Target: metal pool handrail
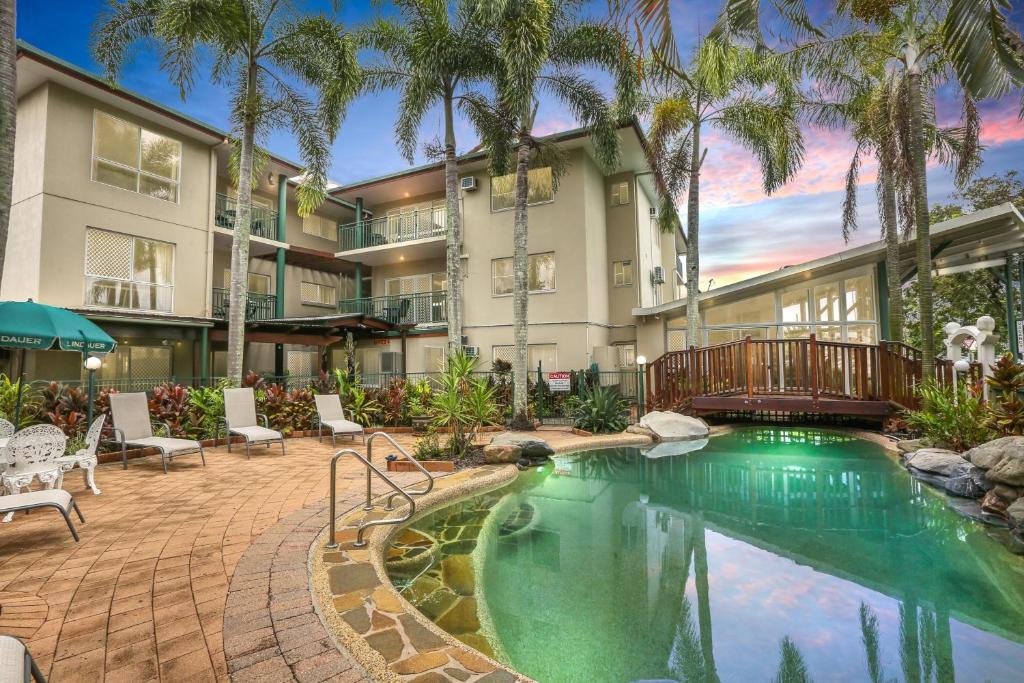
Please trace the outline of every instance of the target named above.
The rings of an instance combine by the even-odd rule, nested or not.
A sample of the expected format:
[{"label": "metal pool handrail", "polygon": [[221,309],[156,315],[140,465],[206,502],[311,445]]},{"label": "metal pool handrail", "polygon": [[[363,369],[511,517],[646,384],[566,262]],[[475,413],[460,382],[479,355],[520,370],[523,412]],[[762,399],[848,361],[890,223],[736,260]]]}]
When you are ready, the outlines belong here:
[{"label": "metal pool handrail", "polygon": [[338,547],[336,536],[336,476],[337,462],[343,455],[350,454],[367,466],[368,483],[371,470],[391,488],[395,491],[393,495],[401,495],[409,502],[409,510],[402,518],[370,520],[360,523],[357,529],[357,536],[353,547],[362,547],[367,544],[363,539],[363,535],[366,529],[372,526],[403,523],[411,518],[415,513],[415,503],[412,497],[396,484],[383,472],[373,465],[371,461],[353,449],[342,449],[333,456],[331,462],[329,537],[326,547],[333,550]]},{"label": "metal pool handrail", "polygon": [[[384,432],[376,432],[367,439],[366,447],[368,460],[372,462],[372,454],[373,442],[376,438],[381,437],[389,441],[393,447],[415,466],[427,479],[427,487],[421,490],[409,489],[403,489],[404,493],[413,496],[425,495],[431,491],[434,485],[434,477],[412,456],[399,445],[392,436]],[[371,486],[372,481],[368,470],[366,476],[366,490],[367,498],[364,510],[373,510]],[[384,509],[390,511],[394,509],[393,500],[398,494],[393,492],[389,497]]]}]

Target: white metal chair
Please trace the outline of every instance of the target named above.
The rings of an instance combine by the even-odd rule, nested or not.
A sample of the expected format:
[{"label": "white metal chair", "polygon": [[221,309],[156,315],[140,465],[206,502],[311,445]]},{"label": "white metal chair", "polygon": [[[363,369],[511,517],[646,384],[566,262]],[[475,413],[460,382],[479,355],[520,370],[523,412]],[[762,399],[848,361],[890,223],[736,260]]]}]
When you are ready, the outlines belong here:
[{"label": "white metal chair", "polygon": [[[29,486],[34,479],[38,479],[48,490],[60,485],[64,469],[59,459],[64,455],[67,438],[58,427],[51,425],[35,425],[14,433],[0,454],[0,458],[6,466],[0,474],[0,482],[11,495],[18,494],[22,488]],[[3,521],[8,523],[13,516],[13,512],[8,512]]]},{"label": "white metal chair", "polygon": [[166,430],[167,437],[154,437],[146,394],[142,392],[114,394],[110,396],[110,404],[113,421],[114,441],[121,446],[123,466],[127,470],[127,446],[143,448],[151,447],[159,450],[164,473],[168,473],[168,463],[172,458],[187,454],[198,453],[205,467],[205,455],[200,442],[186,439],[170,438],[171,431],[169,425],[161,423]]},{"label": "white metal chair", "polygon": [[79,542],[79,537],[70,517],[69,511],[73,510],[84,524],[84,518],[71,494],[64,489],[47,489],[22,493],[18,493],[0,497],[0,513],[6,513],[6,522],[17,511],[47,508],[56,508],[62,515],[75,541]]},{"label": "white metal chair", "polygon": [[[282,433],[269,428],[267,415],[256,413],[255,393],[252,388],[227,388],[223,389],[225,412],[224,421],[228,444],[228,450],[231,451],[231,435],[241,435],[245,440],[246,458],[251,457],[250,448],[252,444],[265,443],[269,449],[271,443],[280,442],[282,454],[285,454],[284,439]],[[262,418],[262,427],[258,422]]]},{"label": "white metal chair", "polygon": [[45,678],[26,647],[20,640],[12,636],[0,635],[0,683],[29,683],[30,679],[38,683],[47,683]]},{"label": "white metal chair", "polygon": [[364,444],[366,439],[364,427],[357,423],[346,418],[344,409],[337,394],[317,394],[314,396],[317,412],[317,428],[321,443],[324,427],[330,429],[332,438],[332,446],[336,446],[336,435],[341,434],[351,435],[354,440],[357,435],[361,436]]},{"label": "white metal chair", "polygon": [[76,466],[83,470],[86,485],[90,488],[95,495],[99,495],[101,491],[96,485],[94,475],[96,467],[98,463],[97,450],[106,418],[105,414],[94,419],[87,433],[85,448],[81,449],[74,454],[65,456],[60,460],[64,467],[64,472],[68,472]]},{"label": "white metal chair", "polygon": [[7,420],[0,417],[0,448],[4,447],[9,439],[15,432],[15,428],[14,424]]}]

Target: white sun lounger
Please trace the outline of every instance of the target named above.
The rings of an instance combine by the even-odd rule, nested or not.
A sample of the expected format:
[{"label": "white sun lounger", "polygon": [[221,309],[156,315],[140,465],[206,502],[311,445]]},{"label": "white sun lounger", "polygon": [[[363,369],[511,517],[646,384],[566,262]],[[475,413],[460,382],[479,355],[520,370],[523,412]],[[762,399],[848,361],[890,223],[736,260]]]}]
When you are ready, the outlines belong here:
[{"label": "white sun lounger", "polygon": [[[246,458],[251,457],[250,446],[257,443],[264,443],[269,447],[272,442],[280,442],[283,455],[285,451],[283,433],[269,429],[267,416],[256,414],[255,394],[252,388],[224,388],[225,422],[228,439],[228,450],[231,451],[231,435],[241,435],[245,440]],[[258,418],[262,418],[263,426],[259,424]]]},{"label": "white sun lounger", "polygon": [[28,683],[31,679],[38,683],[46,683],[46,680],[28,650],[20,640],[12,636],[6,635],[0,635],[0,683]]},{"label": "white sun lounger", "polygon": [[170,426],[162,422],[167,432],[167,437],[154,436],[145,392],[134,393],[112,394],[110,400],[115,442],[121,444],[123,467],[127,470],[127,446],[140,447],[152,447],[160,451],[164,474],[168,472],[168,463],[171,458],[198,452],[205,467],[205,456],[200,442],[186,439],[170,438]]},{"label": "white sun lounger", "polygon": [[84,524],[85,520],[71,494],[64,489],[46,489],[31,492],[0,496],[0,514],[12,513],[20,511],[52,507],[60,511],[75,541],[79,541],[79,537],[68,512],[73,509]]},{"label": "white sun lounger", "polygon": [[365,432],[363,426],[346,418],[345,411],[341,405],[340,398],[337,394],[318,394],[314,396],[317,412],[317,427],[321,442],[324,428],[330,429],[332,438],[332,446],[336,446],[336,435],[341,434],[351,435],[354,440],[357,435],[361,436],[365,445]]}]

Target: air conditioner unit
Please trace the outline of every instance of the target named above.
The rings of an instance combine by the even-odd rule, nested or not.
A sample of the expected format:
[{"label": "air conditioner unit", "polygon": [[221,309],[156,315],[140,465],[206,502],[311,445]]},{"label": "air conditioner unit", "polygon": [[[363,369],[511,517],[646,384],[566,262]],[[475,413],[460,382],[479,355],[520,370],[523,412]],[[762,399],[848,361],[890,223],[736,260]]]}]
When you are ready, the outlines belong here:
[{"label": "air conditioner unit", "polygon": [[665,281],[664,268],[661,266],[654,266],[652,273],[652,280],[653,284],[663,284]]},{"label": "air conditioner unit", "polygon": [[649,207],[649,217],[652,218],[656,218],[658,214],[658,210],[657,207]]},{"label": "air conditioner unit", "polygon": [[460,180],[460,186],[462,190],[467,191],[475,191],[477,188],[477,184],[475,176],[463,176]]},{"label": "air conditioner unit", "polygon": [[463,351],[468,357],[475,358],[479,358],[479,346],[475,346],[463,345]]}]

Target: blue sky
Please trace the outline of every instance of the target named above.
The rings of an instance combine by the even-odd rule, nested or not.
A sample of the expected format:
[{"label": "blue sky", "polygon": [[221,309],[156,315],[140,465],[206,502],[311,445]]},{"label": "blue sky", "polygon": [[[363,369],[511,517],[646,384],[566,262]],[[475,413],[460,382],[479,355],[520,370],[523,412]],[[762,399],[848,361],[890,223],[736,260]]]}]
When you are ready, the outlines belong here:
[{"label": "blue sky", "polygon": [[[806,164],[795,180],[774,197],[764,196],[756,167],[744,150],[713,132],[705,137],[709,148],[702,188],[702,287],[713,277],[716,286],[844,249],[839,228],[842,183],[853,147],[842,133],[806,130]],[[397,110],[397,96],[391,92],[361,98],[352,105],[335,142],[331,178],[344,183],[400,170],[409,166],[394,146],[393,124]],[[18,37],[81,67],[99,71],[89,51],[90,34],[97,16],[107,3],[103,0],[18,0]],[[155,51],[141,45],[124,71],[121,84],[214,125],[229,129],[228,106],[223,88],[202,77],[184,102],[160,70]],[[1017,119],[1017,101],[1010,96],[1002,101],[983,103],[983,142],[986,146],[982,174],[994,173],[1016,168],[1024,171],[1024,124]],[[684,55],[702,32],[706,32],[721,8],[721,1],[691,0],[672,4],[675,29]],[[860,228],[851,245],[879,238],[873,188],[873,167],[865,165],[860,195]],[[573,117],[556,102],[542,101],[538,116],[538,129],[546,133],[575,127]],[[348,26],[366,21],[382,10],[365,2],[342,3],[338,18]],[[929,172],[929,194],[931,202],[947,202],[953,187],[948,173],[937,167]],[[288,158],[300,158],[290,132],[281,129],[264,141],[271,150]],[[437,138],[442,128],[438,111],[426,118],[421,134],[425,142]],[[477,144],[469,126],[461,121],[457,129],[460,152]],[[811,13],[817,21],[825,18],[832,4],[826,0],[810,0]],[[956,107],[940,97],[939,116],[947,121],[956,115]],[[1024,24],[1024,6],[1017,5],[1011,18],[1019,30]],[[596,16],[606,12],[607,0],[596,0],[587,10]],[[305,2],[310,11],[330,11],[328,1]]]}]

